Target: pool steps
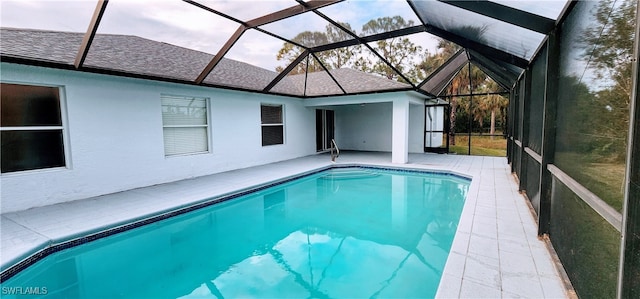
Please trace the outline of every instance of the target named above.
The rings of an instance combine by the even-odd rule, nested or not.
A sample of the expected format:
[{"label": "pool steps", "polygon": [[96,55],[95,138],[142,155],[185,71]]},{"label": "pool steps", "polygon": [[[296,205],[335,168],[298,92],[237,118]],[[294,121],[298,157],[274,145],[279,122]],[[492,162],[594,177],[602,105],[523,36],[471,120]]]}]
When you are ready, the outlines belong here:
[{"label": "pool steps", "polygon": [[332,180],[338,180],[359,179],[368,178],[380,176],[380,174],[374,171],[367,169],[341,169],[332,169],[326,174],[321,177],[321,179]]}]

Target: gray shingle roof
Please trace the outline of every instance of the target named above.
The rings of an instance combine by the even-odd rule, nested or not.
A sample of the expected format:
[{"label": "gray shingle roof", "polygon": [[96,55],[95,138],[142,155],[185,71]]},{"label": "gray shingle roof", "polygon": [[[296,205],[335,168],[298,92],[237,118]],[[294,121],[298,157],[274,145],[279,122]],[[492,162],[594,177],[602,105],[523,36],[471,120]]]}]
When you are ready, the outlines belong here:
[{"label": "gray shingle roof", "polygon": [[[306,96],[336,95],[344,93],[336,83],[337,82],[348,94],[397,89],[406,89],[411,87],[410,85],[391,80],[378,76],[369,74],[356,70],[348,68],[329,70],[331,75],[335,78],[335,82],[325,71],[317,72],[311,72],[307,74]],[[290,93],[297,95],[303,95],[305,75],[302,74],[285,77],[278,85],[273,88],[273,92]],[[295,90],[290,88],[295,86]]]},{"label": "gray shingle roof", "polygon": [[399,89],[410,88],[410,85],[392,80],[379,76],[368,74],[357,70],[346,68],[341,68],[343,69],[331,70],[331,73],[341,85],[347,93],[356,93],[379,90]]},{"label": "gray shingle roof", "polygon": [[[193,82],[211,60],[213,55],[165,43],[129,35],[96,34],[84,64],[87,67],[112,70],[140,75],[146,75]],[[78,33],[8,28],[0,28],[0,54],[6,56],[72,65],[83,38],[83,33]],[[203,82],[210,84],[252,90],[263,90],[279,73],[234,60],[223,58]],[[326,72],[315,72],[307,74],[286,76],[270,91],[278,93],[302,96],[314,96],[343,94],[342,91]],[[351,69],[344,68],[329,71],[347,93],[356,93],[383,90],[410,88],[409,85]],[[305,77],[307,81],[305,93]]]},{"label": "gray shingle roof", "polygon": [[1,28],[0,31],[0,52],[3,56],[8,55],[24,58],[28,58],[58,63],[73,64],[77,52],[82,42],[83,35],[78,33],[44,31],[38,30]]}]

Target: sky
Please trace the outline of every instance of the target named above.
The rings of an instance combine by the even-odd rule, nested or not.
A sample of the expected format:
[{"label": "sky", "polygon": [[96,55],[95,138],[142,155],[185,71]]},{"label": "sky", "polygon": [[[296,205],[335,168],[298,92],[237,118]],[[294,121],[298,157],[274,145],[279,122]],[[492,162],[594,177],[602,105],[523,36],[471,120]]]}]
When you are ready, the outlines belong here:
[{"label": "sky", "polygon": [[[239,24],[179,0],[110,0],[98,30],[98,34],[117,34],[134,35],[209,53],[215,55],[239,26]],[[97,2],[93,0],[38,0],[0,0],[0,26],[5,27],[25,28],[75,32],[86,32]],[[320,9],[322,13],[341,22],[348,22],[359,34],[364,23],[378,17],[399,15],[419,25],[418,20],[405,0],[387,0],[383,1],[355,0],[336,4]],[[283,45],[283,41],[254,30],[246,32],[225,57],[238,60],[272,70],[277,66],[287,64],[276,60],[276,54]],[[242,20],[248,20],[298,4],[293,0],[231,0],[197,0],[202,4]],[[302,31],[324,31],[327,22],[313,13],[307,13],[280,23],[272,23],[261,27],[285,38],[292,38]],[[431,35],[425,33],[409,37],[413,42],[434,52],[436,41]]]}]

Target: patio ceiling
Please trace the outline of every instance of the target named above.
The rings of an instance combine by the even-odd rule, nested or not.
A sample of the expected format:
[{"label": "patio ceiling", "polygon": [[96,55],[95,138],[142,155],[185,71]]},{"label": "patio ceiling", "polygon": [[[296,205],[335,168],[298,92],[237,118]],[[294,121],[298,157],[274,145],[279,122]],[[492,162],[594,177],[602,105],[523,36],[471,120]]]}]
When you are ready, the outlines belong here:
[{"label": "patio ceiling", "polygon": [[[498,0],[494,1],[361,1],[321,0],[237,1],[203,0],[165,1],[161,2],[101,0],[91,3],[84,1],[27,1],[3,2],[0,51],[1,61],[62,68],[265,93],[309,97],[366,93],[399,90],[414,90],[428,96],[437,96],[466,62],[471,61],[506,89],[510,88],[532,59],[571,2],[563,0],[541,1]],[[442,51],[437,46],[439,39],[450,41],[464,49],[443,59],[434,70],[419,70],[414,67],[424,61],[425,53],[434,56]],[[401,60],[388,53],[395,51],[388,46],[404,38],[421,49],[403,55]],[[372,27],[370,20],[394,21]]]}]

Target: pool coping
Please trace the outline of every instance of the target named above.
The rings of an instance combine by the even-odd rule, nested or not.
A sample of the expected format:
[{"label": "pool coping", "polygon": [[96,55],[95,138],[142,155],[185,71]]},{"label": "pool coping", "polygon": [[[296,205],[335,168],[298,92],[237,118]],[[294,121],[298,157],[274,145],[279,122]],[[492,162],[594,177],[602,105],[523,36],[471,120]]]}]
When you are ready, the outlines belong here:
[{"label": "pool coping", "polygon": [[[555,253],[551,245],[538,237],[536,220],[531,213],[529,201],[518,190],[518,185],[505,157],[492,157],[419,153],[410,153],[408,164],[391,164],[391,153],[385,152],[345,151],[336,163],[332,163],[328,154],[311,155],[171,182],[60,204],[1,214],[1,264],[5,265],[7,260],[16,261],[49,246],[90,231],[95,231],[151,215],[195,204],[203,199],[209,199],[333,167],[349,166],[385,168],[397,170],[417,170],[423,172],[442,172],[456,174],[471,180],[456,232],[435,297],[442,298],[477,297],[502,298],[576,298],[569,281],[562,276],[562,265],[554,262]],[[63,223],[57,219],[67,219]]]},{"label": "pool coping", "polygon": [[[349,168],[364,168],[426,174],[437,174],[451,176],[460,179],[469,180],[469,190],[474,182],[472,175],[454,170],[442,169],[430,167],[402,166],[382,164],[350,162],[351,163],[336,163],[319,167],[262,183],[183,204],[153,212],[141,214],[132,218],[118,221],[105,225],[81,231],[54,239],[49,239],[26,251],[22,254],[3,262],[0,266],[0,284],[4,282],[30,266],[54,253],[143,226],[197,210],[237,198],[252,193],[332,169]],[[463,207],[466,206],[467,198]]]}]

